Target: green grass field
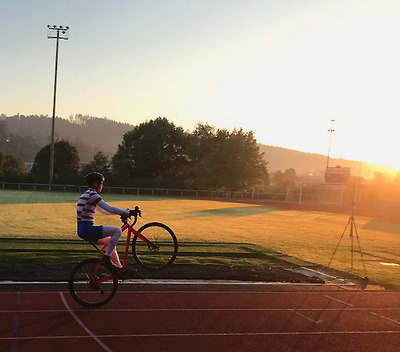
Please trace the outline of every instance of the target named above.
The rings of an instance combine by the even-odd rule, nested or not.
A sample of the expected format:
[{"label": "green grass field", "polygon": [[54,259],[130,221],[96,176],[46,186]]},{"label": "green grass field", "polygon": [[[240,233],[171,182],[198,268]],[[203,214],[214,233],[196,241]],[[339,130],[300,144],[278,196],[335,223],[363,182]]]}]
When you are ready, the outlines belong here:
[{"label": "green grass field", "polygon": [[[104,199],[113,205],[123,208],[139,205],[143,212],[143,217],[138,225],[152,221],[164,222],[174,230],[180,243],[179,263],[218,263],[234,265],[279,266],[282,260],[298,264],[313,263],[326,266],[330,259],[349,218],[348,215],[309,211],[287,210],[267,206],[227,202],[141,196],[104,194]],[[75,193],[8,191],[2,190],[0,194],[0,249],[2,256],[0,262],[21,263],[44,261],[50,262],[69,261],[85,256],[93,249],[88,245],[77,241],[75,209],[79,194]],[[356,222],[368,276],[371,280],[400,287],[400,224],[364,217],[357,217]],[[359,253],[354,251],[354,268],[351,270],[350,236],[347,230],[331,265],[335,269],[352,273],[360,276],[364,275]],[[98,214],[95,219],[97,224],[120,226],[118,217]],[[38,248],[33,254],[31,248]],[[354,246],[358,249],[355,237]]]}]

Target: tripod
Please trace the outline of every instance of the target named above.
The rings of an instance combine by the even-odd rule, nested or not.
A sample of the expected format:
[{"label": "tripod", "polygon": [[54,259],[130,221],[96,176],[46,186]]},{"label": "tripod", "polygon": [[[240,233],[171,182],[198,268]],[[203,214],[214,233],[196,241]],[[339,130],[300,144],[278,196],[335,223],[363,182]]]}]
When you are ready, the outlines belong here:
[{"label": "tripod", "polygon": [[353,271],[354,255],[354,237],[356,237],[358,248],[363,266],[364,272],[364,277],[361,278],[361,285],[362,289],[364,289],[368,280],[366,276],[367,274],[362,250],[361,249],[360,241],[358,233],[354,215],[355,205],[355,201],[353,198],[352,205],[352,209],[351,214],[345,227],[342,233],[330,260],[328,266],[329,268],[333,259],[346,232],[347,228],[350,228],[350,233],[349,233],[351,241],[351,268]]}]

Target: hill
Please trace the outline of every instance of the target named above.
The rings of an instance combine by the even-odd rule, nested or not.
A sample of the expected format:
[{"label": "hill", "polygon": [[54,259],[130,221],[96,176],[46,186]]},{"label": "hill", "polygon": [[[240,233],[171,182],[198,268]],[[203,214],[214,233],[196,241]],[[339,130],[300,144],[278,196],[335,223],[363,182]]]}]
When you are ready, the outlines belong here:
[{"label": "hill", "polygon": [[[315,179],[322,179],[327,162],[327,156],[319,154],[309,153],[278,147],[265,145],[260,144],[260,149],[264,154],[265,161],[268,161],[268,171],[272,173],[279,170],[284,171],[290,168],[292,168],[296,170],[297,175],[306,175],[310,178]],[[385,166],[372,164],[351,160],[330,158],[329,165],[331,167],[339,166],[344,167],[350,167],[352,175],[359,175],[366,178],[370,178],[374,177],[375,172],[390,173],[391,175],[394,171],[390,168]]]},{"label": "hill", "polygon": [[[55,139],[65,139],[78,148],[81,161],[86,162],[91,161],[94,154],[100,150],[110,156],[114,155],[117,150],[118,144],[122,141],[122,137],[125,133],[133,128],[133,126],[125,123],[116,122],[105,118],[99,118],[81,115],[70,116],[69,120],[56,117]],[[8,117],[4,115],[0,115],[0,120],[4,121],[6,133],[11,136],[10,140],[15,139],[19,139],[18,144],[23,140],[28,140],[32,141],[32,145],[29,151],[24,154],[20,152],[17,154],[27,162],[32,161],[37,152],[44,146],[50,143],[51,139],[51,117],[40,115],[33,115],[27,116],[19,115]],[[13,151],[3,150],[10,153]]]}]

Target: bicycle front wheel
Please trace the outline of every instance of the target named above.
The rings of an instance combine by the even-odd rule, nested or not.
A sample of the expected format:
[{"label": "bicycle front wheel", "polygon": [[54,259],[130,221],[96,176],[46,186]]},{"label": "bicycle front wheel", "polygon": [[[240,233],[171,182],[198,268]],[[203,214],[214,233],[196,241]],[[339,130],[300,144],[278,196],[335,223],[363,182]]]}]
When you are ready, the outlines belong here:
[{"label": "bicycle front wheel", "polygon": [[73,270],[69,279],[69,291],[74,300],[85,307],[96,308],[108,303],[112,298],[116,292],[118,284],[118,280],[105,265],[101,263],[99,259],[92,258],[80,262]]},{"label": "bicycle front wheel", "polygon": [[137,263],[146,270],[157,271],[162,270],[171,265],[174,261],[178,252],[178,244],[177,239],[174,233],[167,225],[161,223],[154,222],[143,225],[138,231],[147,239],[152,243],[147,243],[141,240],[135,235],[132,241],[132,253]]}]

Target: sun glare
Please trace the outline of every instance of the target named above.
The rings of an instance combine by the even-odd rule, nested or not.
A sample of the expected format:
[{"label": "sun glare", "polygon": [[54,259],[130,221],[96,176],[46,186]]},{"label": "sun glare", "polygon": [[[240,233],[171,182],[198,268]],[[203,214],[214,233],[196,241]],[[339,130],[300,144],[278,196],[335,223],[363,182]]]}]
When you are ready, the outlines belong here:
[{"label": "sun glare", "polygon": [[380,264],[386,266],[390,266],[399,267],[400,265],[395,263],[380,262]]},{"label": "sun glare", "polygon": [[[283,25],[274,29],[273,39],[270,32],[265,34],[264,47],[258,51],[235,53],[224,69],[225,74],[216,79],[210,91],[206,116],[216,115],[229,125],[237,124],[254,131],[261,143],[290,147],[289,141],[293,149],[327,153],[328,137],[322,122],[334,117],[339,123],[336,132],[337,140],[332,147],[333,157],[358,160],[390,167],[394,171],[400,169],[400,157],[393,150],[398,149],[397,122],[400,111],[396,94],[400,75],[400,47],[393,44],[393,39],[400,34],[400,26],[396,18],[378,17],[372,11],[354,18],[338,15],[327,20],[323,17],[293,24],[292,31]],[[276,40],[278,35],[283,41]]]}]

